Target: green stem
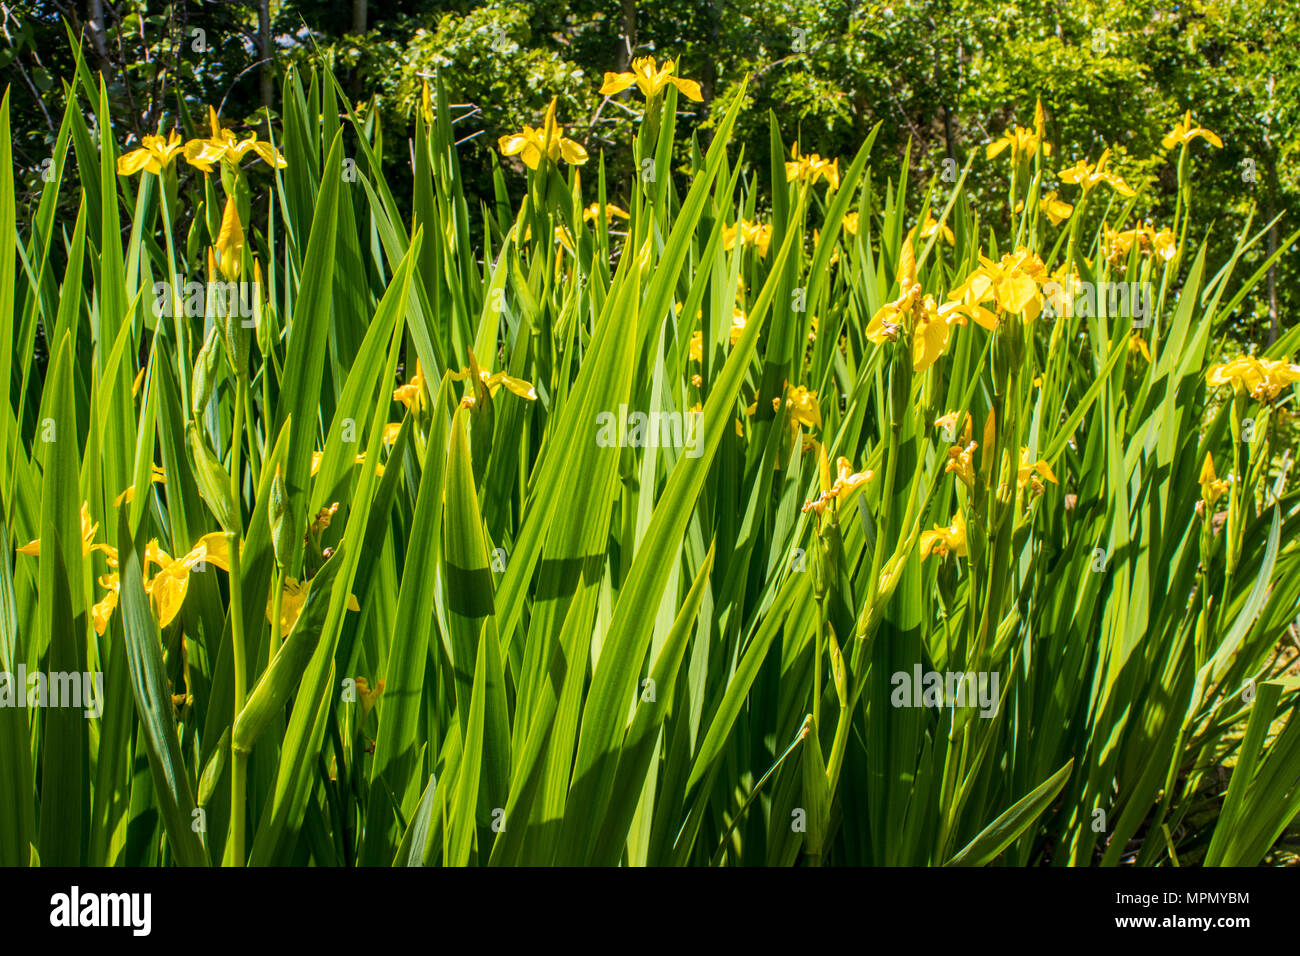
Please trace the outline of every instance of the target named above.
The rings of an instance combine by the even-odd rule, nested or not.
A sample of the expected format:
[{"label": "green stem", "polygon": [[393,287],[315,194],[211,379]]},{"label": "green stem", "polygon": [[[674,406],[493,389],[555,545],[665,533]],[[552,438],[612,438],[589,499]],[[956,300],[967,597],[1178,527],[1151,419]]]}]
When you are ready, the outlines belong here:
[{"label": "green stem", "polygon": [[[244,414],[243,394],[236,389],[231,461],[231,489],[234,506],[235,529],[230,532],[229,564],[231,632],[234,677],[233,684],[233,723],[243,710],[247,691],[247,671],[241,575],[239,530],[242,525],[240,498],[240,453]],[[232,748],[230,832],[225,861],[232,866],[243,866],[245,862],[245,816],[247,753]]]},{"label": "green stem", "polygon": [[815,638],[815,648],[813,694],[812,709],[814,726],[820,734],[820,721],[823,674],[822,658],[825,651],[825,630],[826,622],[824,600],[819,596],[817,601],[818,609],[818,623]]},{"label": "green stem", "polygon": [[[249,425],[249,460],[251,471],[252,486],[255,490],[260,485],[264,454],[264,450],[254,434],[251,425]],[[241,369],[238,375],[238,382],[243,395],[244,406],[251,412],[254,406],[251,382]]]},{"label": "green stem", "polygon": [[833,741],[827,769],[827,775],[830,798],[833,802],[846,751],[848,732],[851,722],[851,716],[855,700],[845,701],[841,700],[835,735]]},{"label": "green stem", "polygon": [[271,622],[269,644],[270,648],[268,662],[274,659],[279,650],[281,637],[280,630],[280,622],[282,610],[283,580],[283,570],[277,567],[273,575],[273,582]]}]

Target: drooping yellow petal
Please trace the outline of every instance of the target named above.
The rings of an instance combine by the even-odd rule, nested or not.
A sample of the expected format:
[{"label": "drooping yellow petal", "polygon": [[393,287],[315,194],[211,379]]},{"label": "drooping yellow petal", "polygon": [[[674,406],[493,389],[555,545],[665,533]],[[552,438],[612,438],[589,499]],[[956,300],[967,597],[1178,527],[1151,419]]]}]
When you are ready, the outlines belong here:
[{"label": "drooping yellow petal", "polygon": [[143,148],[138,148],[122,155],[117,162],[117,175],[133,175],[144,169],[151,159],[149,151]]},{"label": "drooping yellow petal", "polygon": [[119,586],[117,574],[102,575],[99,579],[100,585],[106,588],[107,592],[102,599],[94,604],[92,608],[92,624],[97,634],[103,636],[106,631],[113,612],[118,603],[119,595]]},{"label": "drooping yellow petal", "polygon": [[950,337],[950,324],[937,316],[927,313],[926,317],[919,324],[914,334],[912,343],[913,371],[919,373],[927,370],[947,348]]},{"label": "drooping yellow petal", "polygon": [[147,589],[153,599],[160,627],[166,628],[179,613],[188,590],[189,580],[189,569],[179,571],[170,569],[160,572],[150,583]]},{"label": "drooping yellow petal", "polygon": [[1021,488],[1029,486],[1034,493],[1039,494],[1044,490],[1038,478],[1040,477],[1054,484],[1059,484],[1058,480],[1045,460],[1030,461],[1030,453],[1028,447],[1022,447],[1017,472],[1017,485]]},{"label": "drooping yellow petal", "polygon": [[1046,215],[1053,226],[1058,226],[1072,215],[1073,205],[1059,199],[1056,192],[1052,191],[1040,199],[1039,208]]},{"label": "drooping yellow petal", "polygon": [[287,162],[275,148],[268,142],[252,140],[250,144],[253,151],[268,165],[274,168],[287,168]]},{"label": "drooping yellow petal", "polygon": [[572,140],[563,137],[560,141],[560,149],[561,155],[565,162],[571,165],[580,165],[585,163],[588,159],[588,155],[584,147]]},{"label": "drooping yellow petal", "polygon": [[529,382],[506,375],[503,372],[500,377],[500,384],[514,394],[532,401],[536,400],[537,396],[534,386]]},{"label": "drooping yellow petal", "polygon": [[703,98],[701,88],[698,82],[691,80],[673,77],[670,81],[679,91],[688,98],[696,102],[702,102]]},{"label": "drooping yellow petal", "polygon": [[189,553],[184,556],[180,562],[185,568],[191,568],[200,563],[209,563],[223,570],[229,571],[229,541],[227,535],[222,532],[214,532],[202,536]]},{"label": "drooping yellow petal", "polygon": [[634,74],[606,72],[604,76],[604,81],[599,91],[600,95],[611,96],[619,94],[637,83],[637,78]]},{"label": "drooping yellow petal", "polygon": [[530,140],[529,132],[531,132],[530,127],[525,127],[525,132],[502,135],[499,139],[498,144],[499,151],[504,155],[508,156],[515,155],[521,152]]}]

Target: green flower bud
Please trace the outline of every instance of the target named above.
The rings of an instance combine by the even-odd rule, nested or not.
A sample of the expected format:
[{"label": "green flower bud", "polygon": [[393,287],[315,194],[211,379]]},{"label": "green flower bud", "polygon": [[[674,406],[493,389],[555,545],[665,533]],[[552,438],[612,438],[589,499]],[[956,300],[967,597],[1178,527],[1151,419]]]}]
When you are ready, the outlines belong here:
[{"label": "green flower bud", "polygon": [[208,447],[197,425],[192,421],[187,430],[187,437],[195,471],[195,477],[204,501],[223,529],[228,532],[238,531],[235,521],[235,508],[230,486],[230,478],[220,461]]},{"label": "green flower bud", "polygon": [[247,376],[251,339],[251,330],[244,326],[241,316],[234,313],[227,313],[219,318],[229,360],[236,377],[242,380]]},{"label": "green flower bud", "polygon": [[194,416],[198,417],[207,404],[215,385],[218,369],[219,349],[218,332],[215,326],[210,328],[194,365],[192,384],[192,402],[191,406]]},{"label": "green flower bud", "polygon": [[274,554],[277,564],[282,570],[286,568],[291,560],[293,543],[291,522],[289,511],[289,498],[281,467],[278,463],[272,480],[268,503],[268,520],[270,527]]}]

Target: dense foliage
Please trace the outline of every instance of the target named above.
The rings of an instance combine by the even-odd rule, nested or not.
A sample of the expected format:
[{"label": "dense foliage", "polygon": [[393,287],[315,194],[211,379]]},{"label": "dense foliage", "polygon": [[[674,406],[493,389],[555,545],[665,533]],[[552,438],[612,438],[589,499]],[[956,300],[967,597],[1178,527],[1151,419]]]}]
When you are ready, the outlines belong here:
[{"label": "dense foliage", "polygon": [[[41,102],[54,128],[45,172],[30,151],[41,138],[13,85],[0,102],[0,338],[16,343],[0,355],[0,682],[0,864],[265,864],[1258,864],[1300,812],[1300,680],[1293,672],[1300,579],[1300,496],[1292,476],[1300,327],[1280,321],[1276,341],[1250,331],[1270,275],[1298,239],[1233,212],[1234,143],[1209,108],[1173,109],[1135,134],[1069,144],[1071,105],[1006,72],[1007,112],[979,137],[954,118],[955,175],[925,170],[936,136],[868,120],[886,106],[862,67],[861,109],[831,123],[833,96],[743,77],[695,72],[688,38],[676,63],[613,55],[581,74],[521,49],[499,114],[443,36],[485,9],[446,15],[393,51],[449,58],[426,83],[405,60],[384,102],[365,91],[374,65],[294,48],[277,67],[269,117],[205,93],[152,133],[126,101],[132,82],[94,69],[81,46]],[[718,47],[754,55],[767,33],[734,25],[717,27]],[[101,675],[92,700],[57,698],[80,675]],[[585,120],[587,103],[619,117],[605,128]],[[708,21],[682,22],[682,32],[709,39]]]}]

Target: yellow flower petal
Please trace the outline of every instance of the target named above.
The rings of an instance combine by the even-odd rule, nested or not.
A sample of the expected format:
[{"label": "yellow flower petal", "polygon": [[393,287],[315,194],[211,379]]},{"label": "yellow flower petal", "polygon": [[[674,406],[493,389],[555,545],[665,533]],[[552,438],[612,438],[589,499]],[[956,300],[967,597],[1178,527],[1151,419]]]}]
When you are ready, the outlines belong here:
[{"label": "yellow flower petal", "polygon": [[696,102],[702,102],[703,98],[700,85],[696,81],[678,78],[673,78],[668,81],[673,84],[680,92],[688,98]]},{"label": "yellow flower petal", "polygon": [[599,91],[600,95],[607,96],[617,95],[637,83],[637,77],[630,73],[621,73],[605,72],[604,81]]},{"label": "yellow flower petal", "polygon": [[242,269],[242,257],[245,241],[243,229],[240,222],[236,205],[232,197],[227,197],[220,228],[216,243],[216,249],[220,256],[220,270],[227,280],[237,279]]},{"label": "yellow flower petal", "polygon": [[151,159],[151,155],[148,150],[140,148],[122,155],[117,162],[117,175],[133,175],[144,169]]}]

